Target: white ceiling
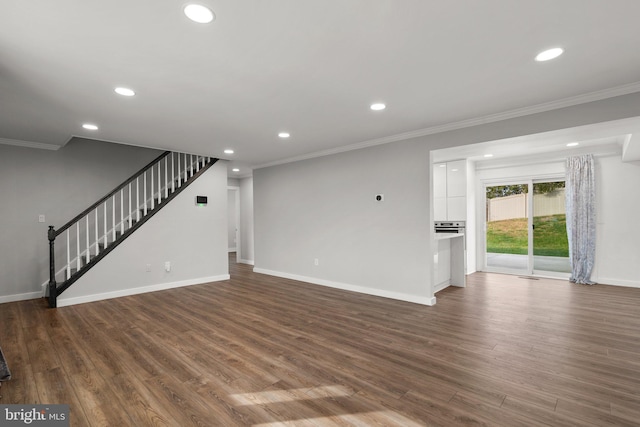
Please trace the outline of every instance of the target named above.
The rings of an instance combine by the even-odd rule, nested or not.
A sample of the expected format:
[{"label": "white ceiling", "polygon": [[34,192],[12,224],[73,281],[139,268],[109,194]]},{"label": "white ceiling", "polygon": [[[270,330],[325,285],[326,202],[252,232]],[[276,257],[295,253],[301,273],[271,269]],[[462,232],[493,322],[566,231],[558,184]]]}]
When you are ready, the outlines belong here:
[{"label": "white ceiling", "polygon": [[[639,25],[640,1],[636,0],[438,0],[261,0],[201,0],[215,12],[217,20],[207,25],[191,23],[181,12],[185,2],[165,0],[112,0],[99,2],[75,0],[0,0],[0,138],[6,143],[32,143],[62,146],[73,136],[228,158],[246,174],[250,168],[328,151],[392,140],[477,118],[568,100],[589,99],[583,95],[597,92],[600,97],[640,91]],[[555,60],[539,64],[532,59],[541,49],[562,46],[566,54]],[[131,87],[138,95],[125,99],[112,91],[117,86]],[[384,101],[388,109],[378,112],[369,110],[370,103]],[[80,128],[87,121],[101,127],[93,132]],[[286,130],[292,134],[288,140],[278,139],[277,133]],[[222,150],[233,147],[235,154],[227,157]]]}]

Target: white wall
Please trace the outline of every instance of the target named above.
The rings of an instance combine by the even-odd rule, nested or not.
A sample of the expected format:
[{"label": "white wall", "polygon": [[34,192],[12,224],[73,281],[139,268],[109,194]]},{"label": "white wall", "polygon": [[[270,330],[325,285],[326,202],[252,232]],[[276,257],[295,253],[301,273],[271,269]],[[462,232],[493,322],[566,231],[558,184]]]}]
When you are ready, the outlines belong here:
[{"label": "white wall", "polygon": [[240,239],[241,243],[240,248],[240,253],[237,254],[237,261],[242,263],[254,265],[254,215],[253,192],[253,177],[240,179]]},{"label": "white wall", "polygon": [[237,212],[238,204],[235,199],[239,197],[239,187],[231,188],[228,187],[227,208],[227,224],[228,252],[235,252],[237,249],[237,235],[238,223]]},{"label": "white wall", "polygon": [[625,163],[618,157],[596,157],[595,163],[596,171],[597,220],[596,231],[596,257],[592,279],[599,283],[611,284],[640,287],[640,191],[638,187],[640,180],[640,162]]},{"label": "white wall", "polygon": [[[48,281],[49,265],[47,230],[49,225],[60,227],[162,153],[161,151],[89,140],[73,139],[67,145],[56,151],[0,145],[0,262],[0,303],[10,301],[40,297],[42,293],[41,284]],[[40,224],[37,217],[41,214],[45,215],[46,222]]]},{"label": "white wall", "polygon": [[[428,154],[427,147],[414,141],[407,141],[293,163],[254,171],[255,251],[255,271],[300,279],[315,283],[428,304],[432,296],[428,258],[430,252],[428,210]],[[384,202],[377,202],[374,195],[384,193]]]},{"label": "white wall", "polygon": [[[632,117],[640,116],[640,93],[560,109],[426,136],[324,157],[254,170],[255,259],[256,271],[380,295],[427,303],[433,303],[433,252],[432,208],[430,204],[429,150],[458,146],[550,131]],[[385,202],[377,205],[372,201],[375,193],[385,193]],[[319,258],[319,266],[314,266],[314,258]]]},{"label": "white wall", "polygon": [[[58,306],[62,306],[176,287],[228,279],[227,226],[227,199],[226,162],[220,160],[208,170],[113,251],[82,277],[58,298]],[[209,196],[207,207],[195,206],[195,195]],[[165,272],[164,266],[166,261],[171,262],[171,272]],[[148,263],[152,271],[146,272]]]}]

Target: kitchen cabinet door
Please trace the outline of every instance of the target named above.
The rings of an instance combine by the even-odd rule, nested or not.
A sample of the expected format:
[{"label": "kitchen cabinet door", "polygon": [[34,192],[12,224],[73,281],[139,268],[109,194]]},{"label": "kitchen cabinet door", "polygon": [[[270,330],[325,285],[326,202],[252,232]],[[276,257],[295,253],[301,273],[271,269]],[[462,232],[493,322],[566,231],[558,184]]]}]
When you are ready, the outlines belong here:
[{"label": "kitchen cabinet door", "polygon": [[447,221],[462,221],[466,220],[466,212],[467,214],[466,205],[466,196],[460,197],[447,197]]},{"label": "kitchen cabinet door", "polygon": [[449,162],[446,165],[447,198],[457,197],[466,196],[466,160],[461,160],[457,161]]},{"label": "kitchen cabinet door", "polygon": [[445,163],[437,164],[437,163],[433,165],[433,184],[434,198],[447,198],[447,169]]},{"label": "kitchen cabinet door", "polygon": [[447,197],[435,197],[434,200],[434,221],[447,221]]}]

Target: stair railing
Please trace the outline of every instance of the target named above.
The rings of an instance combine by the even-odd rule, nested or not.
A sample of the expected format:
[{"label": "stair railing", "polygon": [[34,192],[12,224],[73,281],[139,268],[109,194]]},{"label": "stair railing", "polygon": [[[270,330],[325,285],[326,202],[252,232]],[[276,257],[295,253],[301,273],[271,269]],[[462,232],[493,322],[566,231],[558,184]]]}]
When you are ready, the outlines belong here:
[{"label": "stair railing", "polygon": [[[83,274],[83,269],[101,258],[110,246],[116,245],[120,237],[133,230],[134,226],[163,203],[206,165],[211,163],[212,158],[166,151],[100,199],[57,230],[53,226],[49,226],[48,233],[50,262],[48,290],[50,307],[56,307],[56,297],[68,287],[73,279]],[[65,258],[66,262],[61,270],[56,271],[56,259]],[[61,275],[66,286],[58,289],[56,277]],[[60,236],[63,243],[62,250],[56,248],[56,241]]]}]

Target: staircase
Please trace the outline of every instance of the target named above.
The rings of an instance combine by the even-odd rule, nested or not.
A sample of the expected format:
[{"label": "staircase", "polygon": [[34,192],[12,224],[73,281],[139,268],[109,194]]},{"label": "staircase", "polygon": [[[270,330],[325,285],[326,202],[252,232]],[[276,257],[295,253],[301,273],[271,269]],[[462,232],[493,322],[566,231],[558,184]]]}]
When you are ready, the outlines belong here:
[{"label": "staircase", "polygon": [[[48,234],[50,262],[49,269],[48,298],[49,307],[57,307],[57,298],[74,283],[194,181],[219,159],[167,151],[162,154],[95,203],[57,230],[53,226],[49,226]],[[62,260],[63,264],[56,271],[56,260]]]}]

